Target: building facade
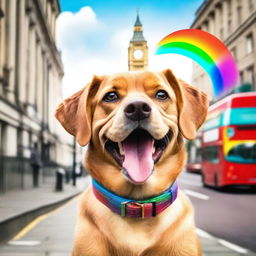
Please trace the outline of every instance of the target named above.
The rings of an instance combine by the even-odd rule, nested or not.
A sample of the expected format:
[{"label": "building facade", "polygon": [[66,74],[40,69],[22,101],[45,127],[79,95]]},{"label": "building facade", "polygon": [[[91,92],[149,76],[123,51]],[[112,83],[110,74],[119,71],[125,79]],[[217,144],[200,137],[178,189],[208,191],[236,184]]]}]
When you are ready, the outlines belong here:
[{"label": "building facade", "polygon": [[144,37],[143,32],[143,27],[139,17],[139,13],[137,16],[136,21],[134,27],[134,31],[132,39],[130,41],[128,51],[128,67],[129,71],[134,71],[147,70],[148,68],[148,49],[147,42]]},{"label": "building facade", "polygon": [[[196,17],[191,27],[192,28],[204,30],[214,35],[225,43],[235,58],[240,74],[240,80],[238,86],[247,84],[251,90],[256,90],[256,83],[255,79],[256,75],[256,46],[255,42],[256,38],[256,4],[255,0],[205,0],[196,12]],[[198,64],[193,64],[192,84],[202,89],[213,97],[213,93],[210,79],[204,70]]]},{"label": "building facade", "polygon": [[57,49],[55,43],[55,25],[57,16],[60,12],[59,0],[0,0],[0,193],[13,189],[23,189],[32,187],[31,168],[30,169],[29,159],[32,146],[36,142],[39,146],[39,150],[43,163],[41,182],[51,176],[55,174],[56,167],[61,166],[66,168],[72,164],[72,138],[68,137],[55,119],[54,112],[57,105],[61,100],[61,84],[64,73],[60,54]]}]

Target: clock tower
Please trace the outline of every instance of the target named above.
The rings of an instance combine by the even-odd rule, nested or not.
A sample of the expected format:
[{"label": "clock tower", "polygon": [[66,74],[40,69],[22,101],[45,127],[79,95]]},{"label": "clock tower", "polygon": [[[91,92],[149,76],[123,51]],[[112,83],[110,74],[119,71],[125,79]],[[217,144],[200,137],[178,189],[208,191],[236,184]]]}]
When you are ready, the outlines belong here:
[{"label": "clock tower", "polygon": [[143,29],[142,24],[139,18],[139,14],[137,14],[136,22],[135,23],[134,27],[134,31],[132,39],[130,41],[128,51],[128,65],[129,71],[140,71],[147,70],[148,68],[148,49],[147,42],[144,37],[143,34]]}]

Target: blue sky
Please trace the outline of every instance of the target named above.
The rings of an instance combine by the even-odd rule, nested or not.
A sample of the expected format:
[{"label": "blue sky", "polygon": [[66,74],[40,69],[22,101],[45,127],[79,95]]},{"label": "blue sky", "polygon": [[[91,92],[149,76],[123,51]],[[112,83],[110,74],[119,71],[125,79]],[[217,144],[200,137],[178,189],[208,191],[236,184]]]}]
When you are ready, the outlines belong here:
[{"label": "blue sky", "polygon": [[119,1],[113,0],[104,1],[90,0],[92,1],[86,0],[72,0],[74,1],[66,0],[60,0],[61,10],[64,11],[69,11],[76,12],[80,10],[84,6],[90,6],[97,12],[101,15],[106,16],[108,11],[108,14],[121,14],[118,16],[122,17],[122,13],[128,10],[145,9],[152,10],[157,13],[175,13],[179,12],[186,13],[192,13],[190,8],[197,9],[202,2],[202,0],[160,0],[162,1],[156,0],[123,0]]},{"label": "blue sky", "polygon": [[116,1],[110,0],[106,1],[88,0],[60,0],[61,9],[64,13],[65,11],[78,12],[83,6],[90,6],[96,14],[99,20],[103,22],[107,25],[109,30],[123,26],[132,26],[135,19],[137,9],[139,9],[140,14],[144,27],[145,33],[150,33],[150,29],[157,29],[165,31],[168,29],[170,33],[175,30],[189,27],[193,21],[195,12],[203,1],[204,0],[126,0]]},{"label": "blue sky", "polygon": [[[57,21],[57,45],[62,53],[65,71],[64,84],[64,96],[68,95],[80,88],[91,79],[93,74],[97,74],[110,73],[122,71],[127,71],[127,48],[133,32],[133,27],[136,17],[136,12],[139,8],[140,18],[143,25],[145,38],[148,42],[149,50],[149,67],[154,70],[157,68],[170,68],[183,79],[188,80],[191,73],[191,62],[186,57],[173,55],[157,57],[154,56],[154,47],[161,39],[174,31],[185,28],[189,28],[195,16],[195,12],[204,0],[124,0],[116,1],[110,0],[106,1],[88,0],[60,0],[61,8],[62,12]],[[184,72],[184,65],[187,66],[187,72]]]}]

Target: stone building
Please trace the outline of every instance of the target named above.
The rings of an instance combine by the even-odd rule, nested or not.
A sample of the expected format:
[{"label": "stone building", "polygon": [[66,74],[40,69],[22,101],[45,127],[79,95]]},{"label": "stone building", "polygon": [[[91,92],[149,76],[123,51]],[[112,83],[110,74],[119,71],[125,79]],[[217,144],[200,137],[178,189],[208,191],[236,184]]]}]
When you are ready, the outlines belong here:
[{"label": "stone building", "polygon": [[0,193],[13,189],[24,189],[32,186],[32,172],[29,163],[29,159],[32,145],[37,141],[43,164],[42,177],[41,182],[48,180],[48,177],[55,175],[55,171],[57,166],[67,167],[72,165],[72,138],[67,136],[55,119],[54,115],[54,111],[57,105],[61,100],[61,83],[63,75],[63,68],[61,58],[55,44],[55,25],[57,16],[60,12],[59,0],[0,0]]},{"label": "stone building", "polygon": [[128,67],[129,71],[133,71],[146,70],[148,69],[148,49],[147,42],[144,37],[143,32],[143,27],[139,17],[139,13],[137,16],[136,21],[134,27],[134,31],[132,39],[130,41],[128,51]]},{"label": "stone building", "polygon": [[[231,52],[236,60],[240,74],[239,86],[247,84],[247,89],[256,90],[256,83],[255,79],[256,75],[256,46],[255,42],[256,36],[256,0],[205,0],[196,12],[196,17],[191,27],[192,28],[204,30],[214,35],[222,41],[224,42]],[[198,65],[194,63],[193,67],[192,80],[192,84],[202,89],[213,96],[211,83],[209,78],[205,71]]]}]

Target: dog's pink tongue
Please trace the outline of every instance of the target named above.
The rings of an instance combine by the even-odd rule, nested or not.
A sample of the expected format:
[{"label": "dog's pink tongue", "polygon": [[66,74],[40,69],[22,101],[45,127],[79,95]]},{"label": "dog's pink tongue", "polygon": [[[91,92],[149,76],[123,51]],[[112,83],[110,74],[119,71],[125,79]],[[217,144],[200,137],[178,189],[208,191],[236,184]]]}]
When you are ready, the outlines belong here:
[{"label": "dog's pink tongue", "polygon": [[125,158],[124,159],[123,166],[126,170],[132,180],[137,183],[143,183],[148,179],[152,172],[154,163],[152,158],[153,148],[153,140],[151,136],[145,134],[141,134],[141,136],[137,136],[133,135],[130,136],[122,143],[124,151]]}]

